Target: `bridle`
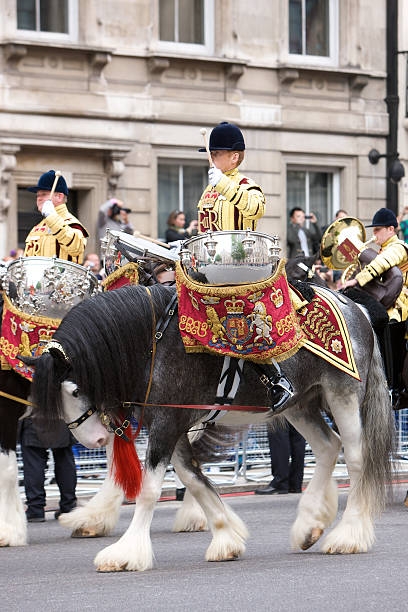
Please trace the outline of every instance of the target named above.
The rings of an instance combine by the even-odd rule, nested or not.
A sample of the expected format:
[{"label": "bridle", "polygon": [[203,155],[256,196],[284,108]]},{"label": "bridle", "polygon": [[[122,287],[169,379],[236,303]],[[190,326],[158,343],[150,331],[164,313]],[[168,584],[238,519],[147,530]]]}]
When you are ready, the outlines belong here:
[{"label": "bridle", "polygon": [[[143,418],[144,407],[147,403],[151,388],[156,352],[156,347],[157,343],[162,337],[170,322],[172,317],[177,312],[177,293],[174,294],[158,322],[156,324],[156,316],[154,306],[149,288],[145,287],[149,297],[152,311],[152,344],[150,350],[152,355],[149,380],[144,402],[142,405],[142,414],[140,419],[137,434],[140,430]],[[110,416],[103,411],[99,413],[100,420],[109,432],[113,433],[125,441],[130,441],[128,437],[125,433],[130,424],[130,420],[133,412],[133,402],[123,402],[122,406],[126,406],[128,411],[122,424],[118,426],[114,423]],[[97,407],[91,407],[76,419],[66,425],[71,431],[77,428],[92,415],[97,412]],[[49,352],[54,349],[67,364],[71,363],[62,346],[58,341],[51,340],[43,352]]]}]

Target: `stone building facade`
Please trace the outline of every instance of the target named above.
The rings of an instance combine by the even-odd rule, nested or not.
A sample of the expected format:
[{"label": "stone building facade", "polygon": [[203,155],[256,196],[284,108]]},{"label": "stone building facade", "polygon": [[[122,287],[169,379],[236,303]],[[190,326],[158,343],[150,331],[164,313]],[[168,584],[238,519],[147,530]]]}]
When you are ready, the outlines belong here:
[{"label": "stone building facade", "polygon": [[[262,186],[267,198],[267,211],[257,228],[268,233],[279,233],[285,243],[287,210],[296,204],[317,213],[322,226],[329,222],[339,207],[366,221],[385,201],[385,162],[371,167],[366,156],[372,147],[384,152],[388,123],[386,104],[386,0],[318,0],[307,3],[303,0],[159,0],[54,0],[50,2],[0,0],[0,257],[22,242],[32,220],[34,200],[24,189],[50,168],[62,170],[72,192],[71,207],[91,233],[88,252],[98,249],[96,223],[99,206],[110,196],[118,196],[132,210],[131,220],[137,230],[153,237],[163,237],[169,211],[184,208],[188,219],[194,215],[199,194],[206,183],[207,159],[198,149],[202,144],[201,127],[211,128],[223,119],[240,125],[248,146],[242,169]],[[408,159],[407,123],[401,114],[401,160]],[[400,15],[408,22],[406,5]]]}]

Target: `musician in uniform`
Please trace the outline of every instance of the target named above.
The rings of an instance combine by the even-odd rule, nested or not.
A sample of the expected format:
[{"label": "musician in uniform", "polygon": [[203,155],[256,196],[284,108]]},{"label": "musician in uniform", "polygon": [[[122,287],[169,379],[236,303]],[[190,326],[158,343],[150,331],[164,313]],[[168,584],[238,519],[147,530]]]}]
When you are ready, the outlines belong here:
[{"label": "musician in uniform", "polygon": [[408,245],[397,237],[396,230],[398,223],[397,218],[391,210],[382,208],[375,213],[371,224],[365,227],[372,227],[376,243],[380,246],[380,250],[377,256],[356,275],[355,278],[345,281],[343,288],[359,285],[361,288],[375,278],[378,278],[393,266],[397,266],[401,270],[403,277],[403,287],[395,303],[388,311],[389,318],[398,322],[406,321],[408,317]]},{"label": "musician in uniform", "polygon": [[[236,125],[223,121],[212,130],[209,141],[209,149],[213,165],[208,171],[209,184],[202,194],[198,204],[198,233],[204,233],[209,231],[256,230],[257,221],[265,214],[265,197],[260,186],[251,179],[238,171],[238,167],[242,163],[245,153],[245,142],[242,132]],[[269,392],[272,405],[270,409],[275,410],[283,406],[293,394],[293,389],[291,383],[281,371],[279,367],[271,364],[257,364],[247,361],[253,365]],[[204,147],[199,152],[207,152]]]},{"label": "musician in uniform", "polygon": [[[386,271],[395,266],[401,270],[403,279],[403,286],[393,305],[387,310],[390,321],[389,330],[392,356],[393,380],[391,385],[396,392],[398,409],[408,407],[408,355],[405,342],[406,332],[406,323],[408,316],[408,245],[398,238],[396,231],[398,221],[394,213],[390,209],[382,208],[375,213],[371,224],[365,227],[372,227],[376,243],[381,247],[379,253],[352,279],[345,281],[342,288],[357,286],[363,287],[372,280],[381,277]],[[400,373],[402,382],[398,381]]]},{"label": "musician in uniform", "polygon": [[83,260],[83,256],[88,235],[87,231],[80,221],[69,212],[66,205],[68,193],[68,187],[63,176],[59,177],[55,190],[50,200],[51,192],[55,177],[55,171],[51,170],[41,175],[37,185],[27,189],[37,194],[37,208],[44,218],[41,222],[34,227],[27,236],[24,256],[35,256],[56,257],[81,264]]},{"label": "musician in uniform", "polygon": [[[37,208],[45,218],[32,229],[26,239],[25,256],[56,257],[81,264],[83,259],[88,233],[82,224],[68,210],[66,204],[69,189],[63,176],[59,176],[54,193],[51,194],[56,172],[51,169],[40,177],[37,186],[27,188],[36,194]],[[48,456],[47,449],[39,439],[31,418],[25,418],[21,422],[20,436],[24,473],[24,481],[27,503],[26,517],[29,522],[44,522],[46,498],[44,483]],[[70,512],[76,505],[76,486],[77,480],[75,463],[71,445],[71,435],[67,427],[62,424],[60,435],[53,441],[52,450],[54,459],[55,479],[60,491],[59,509],[54,513],[55,519],[62,513]]]},{"label": "musician in uniform", "polygon": [[[255,230],[257,222],[265,213],[265,197],[260,186],[238,171],[238,166],[242,163],[245,153],[245,144],[243,134],[238,127],[230,123],[222,122],[212,130],[210,137],[209,144],[213,167],[208,170],[209,184],[203,193],[198,204],[198,232],[203,233],[209,231],[232,230]],[[206,148],[199,151],[205,152]]]}]

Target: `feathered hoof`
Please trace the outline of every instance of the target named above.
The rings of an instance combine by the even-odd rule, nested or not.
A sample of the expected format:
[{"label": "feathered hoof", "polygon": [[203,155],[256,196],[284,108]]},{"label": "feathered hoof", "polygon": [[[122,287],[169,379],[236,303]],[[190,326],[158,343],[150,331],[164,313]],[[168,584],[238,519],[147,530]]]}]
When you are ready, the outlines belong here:
[{"label": "feathered hoof", "polygon": [[217,562],[234,561],[240,558],[240,553],[236,553],[238,552],[234,553],[230,553],[228,556],[221,558],[210,558],[206,559],[207,561],[212,562]]},{"label": "feathered hoof", "polygon": [[127,571],[127,564],[124,564],[120,565],[116,563],[104,563],[96,568],[98,572],[102,573],[117,572]]},{"label": "feathered hoof", "polygon": [[102,537],[98,534],[96,530],[89,528],[88,528],[82,527],[84,528],[79,528],[74,530],[71,534],[71,538],[91,538]]},{"label": "feathered hoof", "polygon": [[345,530],[338,527],[328,534],[323,543],[321,549],[322,552],[333,555],[340,554],[355,554],[366,553],[372,546],[374,542],[374,533],[371,525],[368,527],[358,526],[358,528]]},{"label": "feathered hoof", "polygon": [[0,531],[0,547],[6,547],[23,546],[27,545],[27,538],[26,533],[7,533],[7,529],[6,531],[2,533]]},{"label": "feathered hoof", "polygon": [[301,545],[301,549],[303,550],[307,550],[310,548],[319,540],[323,533],[323,530],[320,528],[313,528],[307,535],[305,539]]}]

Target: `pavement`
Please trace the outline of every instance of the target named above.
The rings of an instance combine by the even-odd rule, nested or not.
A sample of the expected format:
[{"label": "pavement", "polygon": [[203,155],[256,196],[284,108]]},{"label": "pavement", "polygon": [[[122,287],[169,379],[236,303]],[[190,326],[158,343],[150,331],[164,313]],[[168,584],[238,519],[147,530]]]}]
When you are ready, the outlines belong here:
[{"label": "pavement", "polygon": [[[248,494],[268,484],[271,480],[270,470],[264,466],[247,469],[245,476],[241,473],[235,474],[230,470],[224,471],[216,466],[206,468],[206,474],[216,487],[220,495]],[[88,478],[79,478],[76,490],[79,504],[83,505],[99,491],[104,479],[90,474]],[[408,456],[396,461],[393,483],[408,487]],[[173,472],[168,470],[163,486],[160,501],[168,501],[175,500],[177,488]],[[339,488],[346,490],[350,483],[345,463],[339,463],[334,467],[333,476]],[[58,509],[59,491],[56,484],[48,484],[46,488],[47,502],[46,511],[51,512]],[[303,488],[307,486],[313,475],[315,464],[313,460],[305,464]],[[20,487],[21,494],[24,501],[24,488]]]}]

